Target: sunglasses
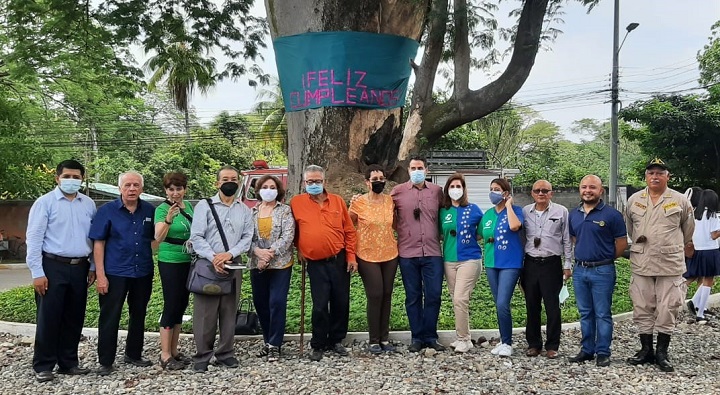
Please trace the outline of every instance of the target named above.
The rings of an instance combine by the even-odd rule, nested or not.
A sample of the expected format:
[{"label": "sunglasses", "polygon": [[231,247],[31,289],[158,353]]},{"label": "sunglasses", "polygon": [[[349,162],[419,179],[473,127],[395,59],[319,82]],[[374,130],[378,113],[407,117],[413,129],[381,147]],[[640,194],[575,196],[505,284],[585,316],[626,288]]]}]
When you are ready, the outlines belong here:
[{"label": "sunglasses", "polygon": [[547,194],[553,191],[550,189],[533,189],[532,192],[536,194]]},{"label": "sunglasses", "polygon": [[419,207],[413,210],[413,215],[416,220],[420,220],[421,211]]},{"label": "sunglasses", "polygon": [[541,244],[541,239],[539,237],[535,237],[533,241],[534,247],[536,248],[540,246]]}]

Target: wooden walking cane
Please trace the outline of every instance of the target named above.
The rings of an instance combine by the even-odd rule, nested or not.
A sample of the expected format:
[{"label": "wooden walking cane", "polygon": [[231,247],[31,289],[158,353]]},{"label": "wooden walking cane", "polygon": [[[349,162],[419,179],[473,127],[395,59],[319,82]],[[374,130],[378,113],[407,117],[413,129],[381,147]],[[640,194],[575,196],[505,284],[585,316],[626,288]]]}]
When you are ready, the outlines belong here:
[{"label": "wooden walking cane", "polygon": [[300,344],[299,348],[301,357],[303,354],[304,348],[305,312],[305,293],[306,271],[306,263],[305,259],[301,259],[301,303],[300,310],[301,314],[300,319]]}]

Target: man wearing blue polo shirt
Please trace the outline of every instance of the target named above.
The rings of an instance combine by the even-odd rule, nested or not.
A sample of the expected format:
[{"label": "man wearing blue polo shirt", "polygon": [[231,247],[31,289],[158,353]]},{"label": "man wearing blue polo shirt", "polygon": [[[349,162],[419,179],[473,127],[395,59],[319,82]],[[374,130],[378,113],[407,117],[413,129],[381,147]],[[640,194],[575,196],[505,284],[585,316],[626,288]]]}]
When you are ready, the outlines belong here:
[{"label": "man wearing blue polo shirt", "polygon": [[92,224],[89,236],[94,242],[94,254],[100,310],[98,332],[98,357],[101,366],[97,373],[101,375],[109,375],[113,370],[113,364],[116,355],[119,323],[124,302],[127,298],[129,314],[128,330],[124,358],[125,363],[140,367],[146,367],[152,365],[150,361],[142,358],[144,335],[144,326],[148,302],[152,293],[153,264],[151,243],[154,238],[154,205],[139,199],[143,189],[143,177],[138,173],[130,171],[120,175],[118,181],[121,197],[100,207]]},{"label": "man wearing blue polo shirt", "polygon": [[580,321],[582,337],[580,351],[575,357],[569,358],[569,362],[582,362],[592,360],[597,355],[596,366],[605,367],[610,365],[611,344],[613,331],[613,325],[611,309],[613,293],[616,281],[616,274],[614,260],[621,255],[627,246],[626,227],[621,213],[614,208],[606,205],[601,198],[604,192],[600,178],[594,175],[587,175],[581,181],[579,190],[582,203],[575,209],[569,211],[569,232],[575,246],[575,262],[573,279],[576,301],[580,315]]}]

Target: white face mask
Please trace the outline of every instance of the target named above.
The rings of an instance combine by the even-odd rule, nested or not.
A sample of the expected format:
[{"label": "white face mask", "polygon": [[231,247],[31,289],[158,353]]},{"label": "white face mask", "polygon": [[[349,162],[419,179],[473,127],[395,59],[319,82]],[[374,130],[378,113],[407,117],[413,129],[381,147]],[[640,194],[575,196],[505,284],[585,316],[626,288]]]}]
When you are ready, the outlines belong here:
[{"label": "white face mask", "polygon": [[449,197],[453,200],[456,201],[461,199],[463,195],[463,188],[450,188],[448,192]]},{"label": "white face mask", "polygon": [[59,187],[61,191],[69,195],[74,194],[78,192],[81,186],[82,180],[76,179],[59,179]]},{"label": "white face mask", "polygon": [[264,202],[271,202],[276,200],[278,193],[277,189],[274,189],[267,188],[263,189],[260,189],[259,193],[261,197]]}]

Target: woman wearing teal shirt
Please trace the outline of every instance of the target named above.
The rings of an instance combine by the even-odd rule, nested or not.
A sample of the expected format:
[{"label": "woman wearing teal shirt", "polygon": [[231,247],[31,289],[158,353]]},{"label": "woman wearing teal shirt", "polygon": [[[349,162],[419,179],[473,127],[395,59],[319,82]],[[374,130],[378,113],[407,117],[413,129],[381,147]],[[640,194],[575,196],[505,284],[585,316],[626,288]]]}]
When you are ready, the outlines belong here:
[{"label": "woman wearing teal shirt", "polygon": [[178,352],[178,341],[181,329],[182,317],[188,305],[189,297],[186,284],[189,273],[191,258],[185,245],[190,236],[190,231],[193,209],[189,202],[183,199],[186,193],[187,177],[182,173],[177,172],[165,174],[163,182],[168,199],[155,209],[155,241],[159,243],[158,254],[158,268],[161,279],[164,304],[160,322],[160,328],[161,350],[160,363],[164,369],[173,370],[178,370],[189,364],[191,359]]},{"label": "woman wearing teal shirt", "polygon": [[479,236],[478,230],[483,214],[481,209],[476,205],[468,202],[465,180],[462,174],[456,173],[449,177],[444,188],[443,206],[439,212],[439,222],[443,239],[444,270],[450,294],[452,298],[455,318],[456,340],[450,345],[459,353],[466,352],[473,348],[470,333],[468,305],[470,298],[482,268],[481,260],[482,252],[477,240]]},{"label": "woman wearing teal shirt", "polygon": [[522,207],[512,205],[511,186],[506,179],[499,178],[492,180],[490,188],[490,199],[495,207],[486,212],[482,220],[482,235],[484,242],[484,261],[487,277],[496,306],[501,342],[490,352],[494,355],[507,356],[512,355],[512,320],[510,302],[522,268],[524,251],[524,247],[520,237],[520,231],[523,221]]}]

